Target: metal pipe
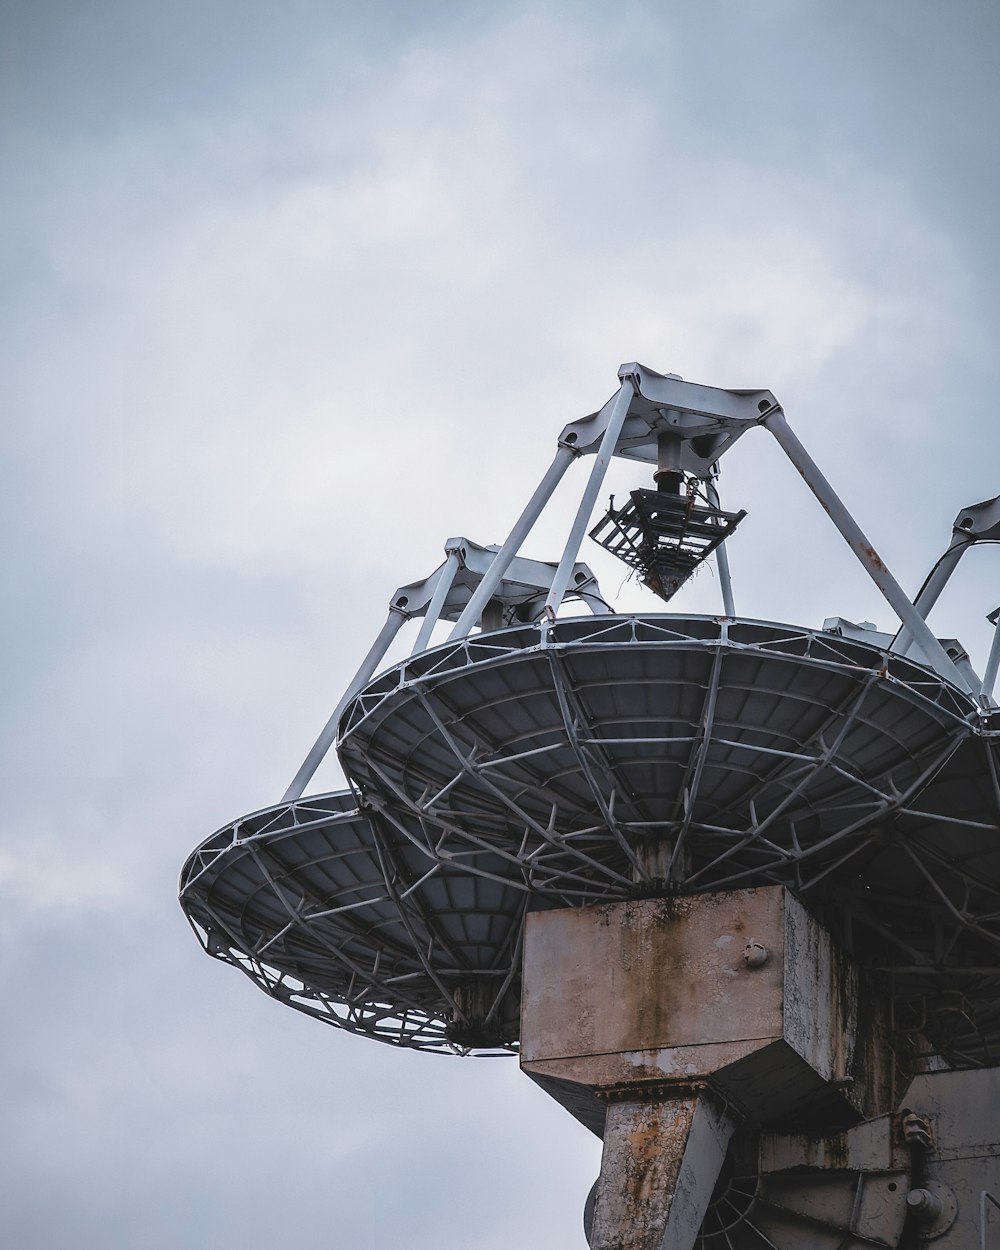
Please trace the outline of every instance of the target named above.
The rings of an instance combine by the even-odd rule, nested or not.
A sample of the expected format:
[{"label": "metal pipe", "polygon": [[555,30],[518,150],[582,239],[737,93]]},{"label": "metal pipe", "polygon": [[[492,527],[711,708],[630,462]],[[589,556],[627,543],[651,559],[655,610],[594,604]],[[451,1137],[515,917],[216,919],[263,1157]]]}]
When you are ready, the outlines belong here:
[{"label": "metal pipe", "polygon": [[372,676],[401,626],[409,617],[406,612],[394,607],[390,607],[389,615],[363,662],[348,686],[318,738],[283,796],[282,802],[291,802],[300,798],[335,739],[339,720],[348,704],[357,692]]},{"label": "metal pipe", "polygon": [[583,537],[622,429],[635,389],[630,378],[624,378],[617,396],[568,539],[546,600],[545,615],[553,620],[566,591]]},{"label": "metal pipe", "polygon": [[[914,606],[922,618],[926,619],[953,573],[966,549],[975,543],[965,532],[954,534],[951,544],[935,565],[914,601]],[[909,630],[904,627],[900,631],[890,648],[892,652],[905,656],[912,648],[914,639]]]},{"label": "metal pipe", "polygon": [[[724,539],[717,547],[715,552],[725,613],[728,618],[735,618],[735,611],[731,577],[727,551]],[[714,482],[706,480],[706,490],[709,501],[714,508],[720,508],[720,498]]]},{"label": "metal pipe", "polygon": [[522,544],[561,479],[569,464],[579,453],[566,444],[560,444],[549,468],[500,550],[495,557],[449,636],[449,642],[467,636],[482,614],[484,608],[492,596]]},{"label": "metal pipe", "polygon": [[657,440],[657,469],[653,476],[658,488],[670,494],[679,495],[684,476],[681,469],[682,440],[676,433],[659,433]]},{"label": "metal pipe", "polygon": [[890,572],[872,545],[789,426],[781,409],[777,407],[762,418],[762,423],[773,435],[833,522],[902,623],[911,633],[926,659],[955,686],[969,694],[973,694],[967,682]]},{"label": "metal pipe", "polygon": [[998,671],[1000,667],[1000,607],[994,613],[990,614],[990,619],[994,621],[994,634],[986,668],[983,678],[981,690],[981,697],[984,703],[991,704]]},{"label": "metal pipe", "polygon": [[447,562],[443,566],[411,653],[415,655],[427,649],[433,629],[440,617],[444,604],[461,564],[460,550],[449,551]]}]

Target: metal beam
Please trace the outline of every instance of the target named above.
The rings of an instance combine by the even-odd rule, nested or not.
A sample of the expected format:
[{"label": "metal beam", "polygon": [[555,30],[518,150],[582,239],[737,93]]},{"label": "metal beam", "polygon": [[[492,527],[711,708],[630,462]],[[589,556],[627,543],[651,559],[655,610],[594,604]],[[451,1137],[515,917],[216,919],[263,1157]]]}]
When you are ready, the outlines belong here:
[{"label": "metal beam", "polygon": [[635,1099],[610,1102],[608,1108],[593,1224],[589,1241],[593,1250],[693,1250],[736,1124],[736,1118],[709,1094],[693,1090],[688,1097],[644,1099],[637,1090]]},{"label": "metal beam", "polygon": [[998,671],[1000,667],[1000,607],[987,618],[994,624],[994,634],[981,689],[981,699],[988,705],[992,704],[992,698]]},{"label": "metal beam", "polygon": [[[964,533],[955,533],[950,545],[935,564],[932,570],[914,601],[914,606],[925,621],[968,547],[973,545],[974,540]],[[900,631],[890,648],[893,653],[905,655],[912,649],[915,639],[909,630],[904,627]]]},{"label": "metal beam", "polygon": [[968,683],[893,576],[871,543],[790,427],[780,407],[776,407],[763,415],[761,422],[772,434],[802,477],[901,622],[911,633],[929,663],[951,683],[968,694],[973,693]]},{"label": "metal beam", "polygon": [[560,444],[549,468],[470,600],[449,636],[451,642],[467,636],[475,625],[529,532],[547,503],[570,463],[578,454],[570,445]]},{"label": "metal beam", "polygon": [[[922,617],[926,619],[966,550],[978,542],[1000,541],[1000,496],[969,506],[960,511],[953,524],[953,536],[950,546],[935,564],[913,602]],[[914,640],[909,631],[902,628],[890,649],[895,653],[905,655],[911,650]]]},{"label": "metal beam", "polygon": [[449,557],[443,566],[411,653],[415,655],[427,649],[434,626],[440,618],[446,599],[461,564],[460,542],[457,546],[446,548]]},{"label": "metal beam", "polygon": [[554,619],[566,591],[571,573],[595,503],[611,460],[635,390],[632,380],[624,376],[617,396],[568,539],[545,604],[545,611],[549,619]]},{"label": "metal beam", "polygon": [[300,798],[335,739],[339,720],[347,705],[360,688],[366,683],[375,671],[402,625],[410,616],[403,610],[392,606],[382,628],[360,667],[351,681],[316,741],[282,798],[282,802],[289,802]]},{"label": "metal beam", "polygon": [[[725,540],[716,547],[715,553],[720,582],[725,614],[729,618],[735,618],[735,611],[730,570]],[[721,506],[718,491],[713,481],[706,480],[706,492],[710,504],[718,510]]]}]

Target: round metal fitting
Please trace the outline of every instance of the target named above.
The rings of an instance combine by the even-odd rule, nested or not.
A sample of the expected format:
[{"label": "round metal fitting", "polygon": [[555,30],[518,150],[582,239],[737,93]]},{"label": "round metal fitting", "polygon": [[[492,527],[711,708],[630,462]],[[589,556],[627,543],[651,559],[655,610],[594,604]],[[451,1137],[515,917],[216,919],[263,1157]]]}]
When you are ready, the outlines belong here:
[{"label": "round metal fitting", "polygon": [[764,965],[768,958],[768,952],[764,945],[756,941],[752,941],[746,944],[744,955],[744,959],[747,966],[752,969],[758,968]]},{"label": "round metal fitting", "polygon": [[906,1199],[908,1208],[913,1216],[921,1222],[929,1224],[938,1219],[943,1211],[943,1205],[940,1198],[927,1189],[917,1188],[909,1192]]},{"label": "round metal fitting", "polygon": [[912,1190],[907,1195],[907,1207],[918,1227],[918,1236],[921,1242],[932,1241],[946,1233],[955,1222],[958,1212],[958,1204],[955,1194],[947,1185],[931,1180],[924,1187]]}]

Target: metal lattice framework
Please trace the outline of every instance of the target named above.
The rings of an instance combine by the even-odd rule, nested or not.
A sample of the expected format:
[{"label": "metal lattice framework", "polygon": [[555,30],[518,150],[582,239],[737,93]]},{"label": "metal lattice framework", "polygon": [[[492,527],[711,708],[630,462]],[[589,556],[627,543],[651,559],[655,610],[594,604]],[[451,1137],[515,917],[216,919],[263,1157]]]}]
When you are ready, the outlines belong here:
[{"label": "metal lattice framework", "polygon": [[353,793],[345,791],[278,805],[243,818],[209,838],[186,862],[181,881],[181,901],[207,953],[237,966],[273,998],[341,1028],[408,1047],[465,1051],[481,1039],[471,1032],[476,1016],[498,1039],[483,1049],[509,1049],[517,1034],[516,999],[509,993],[517,974],[525,895],[494,880],[471,875],[444,862],[430,862],[371,813],[358,811]]},{"label": "metal lattice framework", "polygon": [[928,668],[850,639],[758,622],[657,616],[566,620],[546,630],[506,630],[439,647],[393,667],[358,694],[343,716],[340,752],[363,806],[349,792],[283,804],[237,822],[208,841],[186,864],[181,895],[210,952],[236,963],[272,995],[348,1029],[413,1047],[491,1050],[515,1045],[520,925],[526,907],[575,905],[652,893],[704,891],[783,881],[821,910],[862,962],[899,979],[901,1008],[922,1013],[933,1041],[966,1062],[983,1062],[999,1042],[995,992],[1000,979],[1000,807],[994,742],[978,730],[973,702]]},{"label": "metal lattice framework", "polygon": [[[597,412],[564,428],[552,465],[502,547],[449,539],[446,562],[426,580],[397,590],[382,631],[281,803],[225,826],[190,856],[181,876],[181,903],[208,953],[240,968],[273,997],[340,1027],[400,1046],[482,1052],[517,1046],[521,932],[525,910],[785,883],[807,902],[863,966],[887,978],[905,1032],[958,1065],[997,1062],[1000,1037],[1000,722],[990,695],[1000,661],[1000,630],[982,684],[959,653],[934,637],[924,619],[962,553],[975,542],[1000,540],[1000,500],[960,512],[951,545],[911,603],[790,430],[771,391],[716,391],[628,364],[619,371],[620,391]],[[722,513],[715,486],[719,457],[756,425],[774,434],[903,623],[899,635],[867,638],[736,618],[723,539],[743,513]],[[654,534],[660,559],[683,557],[683,576],[716,548],[726,616],[611,615],[588,568],[576,561],[611,456],[658,464],[656,480],[705,503],[695,546],[686,530]],[[590,454],[595,462],[560,562],[549,565],[518,558],[521,544],[570,462]],[[335,742],[352,790],[302,798],[321,758]],[[374,675],[401,623],[417,614],[425,617],[411,658]],[[600,616],[556,619],[571,595]],[[448,643],[428,649],[432,628],[443,619],[454,623]]]}]

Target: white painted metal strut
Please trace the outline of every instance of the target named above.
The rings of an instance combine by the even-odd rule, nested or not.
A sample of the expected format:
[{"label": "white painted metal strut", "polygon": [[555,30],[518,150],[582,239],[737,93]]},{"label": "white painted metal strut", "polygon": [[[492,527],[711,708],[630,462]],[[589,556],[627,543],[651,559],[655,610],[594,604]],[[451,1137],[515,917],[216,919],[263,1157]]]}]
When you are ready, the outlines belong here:
[{"label": "white painted metal strut", "polygon": [[617,442],[627,415],[630,403],[636,392],[632,378],[624,376],[619,391],[566,545],[545,604],[545,612],[548,619],[553,620],[565,594],[572,569],[610,462],[615,453]]},{"label": "white painted metal strut", "polygon": [[517,553],[525,538],[537,520],[569,465],[578,454],[571,446],[560,444],[551,465],[468,603],[449,636],[450,642],[467,636],[480,619],[482,613]]},{"label": "white painted metal strut", "polygon": [[[1000,541],[1000,496],[968,506],[959,513],[954,522],[951,543],[935,565],[915,599],[914,604],[922,618],[926,619],[966,551],[976,543]],[[914,642],[912,635],[904,626],[889,649],[895,653],[905,655],[911,650]]]},{"label": "white painted metal strut", "polygon": [[[424,617],[411,654],[415,656],[428,648],[435,624],[441,619],[452,620],[461,612],[467,591],[475,596],[482,578],[496,573],[498,556],[495,547],[485,548],[464,537],[451,537],[445,545],[447,560],[426,579],[399,587],[391,598],[388,619],[283,798],[283,803],[299,799],[335,739],[339,720],[349,702],[374,674],[403,622],[416,617]],[[551,585],[554,569],[552,564],[516,557],[516,551],[504,560],[502,572],[492,580],[488,599],[510,608],[524,607],[529,602],[539,602]],[[574,564],[571,594],[584,599],[593,613],[611,612],[588,565]],[[565,457],[558,457],[560,474]],[[572,460],[574,454],[566,447],[567,457]]]},{"label": "white painted metal strut", "polygon": [[[661,377],[633,364],[619,368],[620,389],[599,412],[581,422],[589,441],[584,445],[576,428],[565,427],[553,460],[504,543],[489,562],[463,608],[454,607],[457,618],[448,641],[463,640],[482,619],[484,610],[497,596],[521,546],[556,489],[571,461],[583,453],[596,455],[555,574],[532,584],[548,582],[543,614],[549,622],[554,621],[573,577],[577,556],[611,460],[620,455],[643,459],[667,434],[683,442],[712,441],[717,455],[745,430],[762,424],[776,439],[903,624],[894,650],[905,652],[913,640],[930,663],[954,685],[968,694],[980,694],[936,639],[924,619],[967,546],[977,541],[1000,539],[1000,499],[971,506],[956,518],[954,539],[913,604],[906,595],[790,427],[770,391],[728,392],[696,387],[672,377]],[[460,575],[465,579],[467,539],[449,541],[446,562],[437,572],[436,578],[403,590],[426,590],[423,600],[399,598],[393,604],[385,625],[283,798],[287,801],[299,798],[335,739],[340,716],[357,691],[371,678],[404,620],[415,615],[425,616],[412,653],[417,654],[428,648],[436,622],[454,617],[448,606]],[[734,619],[735,605],[725,543],[715,549],[725,614]],[[720,497],[710,474],[717,470],[715,461],[700,472],[709,502],[718,509]],[[981,693],[991,690],[1000,664],[1000,639]]]},{"label": "white painted metal strut", "polygon": [[440,618],[447,597],[461,564],[461,542],[455,539],[454,545],[447,546],[448,559],[441,573],[411,653],[415,655],[427,649],[434,626]]},{"label": "white painted metal strut", "polygon": [[[725,613],[728,618],[735,618],[735,610],[730,569],[725,539],[716,548],[715,553]],[[711,505],[718,510],[721,506],[719,494],[714,482],[710,479],[705,479],[706,493]]]},{"label": "white painted metal strut", "polygon": [[1000,667],[1000,607],[987,618],[994,623],[994,634],[981,689],[981,699],[989,706],[992,702],[993,693],[998,671]]},{"label": "white painted metal strut", "polygon": [[410,615],[403,610],[391,605],[387,619],[357,672],[345,691],[319,736],[282,798],[282,802],[289,802],[300,798],[335,739],[339,720],[349,702],[374,673],[399,630]]},{"label": "white painted metal strut", "polygon": [[967,693],[973,693],[968,683],[885,564],[832,487],[789,426],[781,408],[776,406],[762,416],[761,424],[771,432],[839,531],[904,626],[909,630],[928,661],[954,685]]},{"label": "white painted metal strut", "polygon": [[[926,619],[937,601],[967,548],[973,545],[974,540],[964,533],[955,533],[949,547],[938,561],[914,602],[915,607],[922,619]],[[911,632],[904,626],[890,648],[896,654],[907,655],[913,647],[915,640]]]}]

